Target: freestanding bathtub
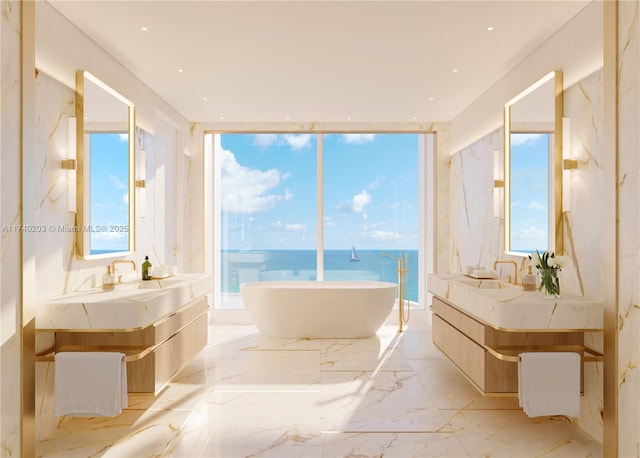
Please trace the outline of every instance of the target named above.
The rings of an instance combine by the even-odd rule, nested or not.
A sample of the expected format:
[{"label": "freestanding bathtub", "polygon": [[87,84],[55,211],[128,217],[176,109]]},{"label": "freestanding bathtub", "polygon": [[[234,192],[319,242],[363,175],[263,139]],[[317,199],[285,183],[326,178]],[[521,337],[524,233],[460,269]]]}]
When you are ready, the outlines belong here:
[{"label": "freestanding bathtub", "polygon": [[392,310],[396,295],[396,284],[376,281],[261,281],[241,284],[241,293],[245,306],[258,330],[267,337],[280,338],[360,338],[373,336],[382,325]]}]

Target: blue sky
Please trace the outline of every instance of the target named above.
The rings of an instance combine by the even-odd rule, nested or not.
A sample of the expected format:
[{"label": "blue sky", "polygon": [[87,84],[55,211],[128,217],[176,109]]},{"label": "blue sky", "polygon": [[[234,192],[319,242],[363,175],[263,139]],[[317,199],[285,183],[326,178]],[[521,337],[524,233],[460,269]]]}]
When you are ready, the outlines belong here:
[{"label": "blue sky", "polygon": [[[222,235],[224,249],[315,249],[317,241],[316,204],[316,160],[317,138],[315,134],[224,134],[216,137],[215,149],[221,167]],[[353,244],[359,249],[418,249],[418,134],[325,134],[324,139],[324,244],[326,249],[350,249]]]},{"label": "blue sky", "polygon": [[[115,225],[122,226],[128,225],[128,169],[129,163],[128,136],[116,133],[92,133],[90,137],[91,189],[91,224],[93,228],[104,225],[108,227]],[[129,246],[126,232],[101,232],[94,231],[91,235],[91,251],[100,250],[127,251]]]},{"label": "blue sky", "polygon": [[548,248],[548,205],[549,177],[548,169],[549,149],[549,135],[544,133],[516,133],[511,135],[511,250],[517,251],[533,252],[537,249],[541,252]]}]

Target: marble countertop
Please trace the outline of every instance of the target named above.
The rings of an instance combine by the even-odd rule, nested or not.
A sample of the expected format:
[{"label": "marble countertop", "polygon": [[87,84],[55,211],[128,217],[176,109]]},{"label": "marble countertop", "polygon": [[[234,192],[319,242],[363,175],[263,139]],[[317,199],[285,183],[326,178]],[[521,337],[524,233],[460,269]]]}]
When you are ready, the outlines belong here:
[{"label": "marble countertop", "polygon": [[148,326],[178,309],[192,300],[205,295],[212,291],[212,276],[200,273],[185,273],[163,279],[119,285],[112,291],[98,289],[68,294],[49,298],[38,303],[36,310],[36,330],[42,331],[67,329],[72,330],[126,330]]},{"label": "marble countertop", "polygon": [[427,291],[497,329],[522,330],[603,330],[603,303],[579,296],[564,294],[558,299],[546,299],[537,291],[523,291],[521,286],[502,283],[499,289],[484,288],[480,281],[461,274],[429,274]]}]

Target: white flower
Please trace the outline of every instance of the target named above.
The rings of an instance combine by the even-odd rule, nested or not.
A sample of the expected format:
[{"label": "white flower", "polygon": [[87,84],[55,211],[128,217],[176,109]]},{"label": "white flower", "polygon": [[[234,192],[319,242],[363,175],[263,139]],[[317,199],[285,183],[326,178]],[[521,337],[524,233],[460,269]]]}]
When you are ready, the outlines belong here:
[{"label": "white flower", "polygon": [[561,269],[566,266],[568,260],[567,256],[555,256],[553,257],[549,257],[548,261],[548,265],[553,268]]}]

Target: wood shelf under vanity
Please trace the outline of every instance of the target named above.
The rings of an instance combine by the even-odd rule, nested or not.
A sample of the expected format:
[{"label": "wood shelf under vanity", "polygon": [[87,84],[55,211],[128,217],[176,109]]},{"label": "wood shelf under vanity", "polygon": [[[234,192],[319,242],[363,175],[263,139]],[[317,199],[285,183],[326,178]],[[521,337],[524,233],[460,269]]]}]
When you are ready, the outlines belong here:
[{"label": "wood shelf under vanity", "polygon": [[[205,347],[207,340],[207,313],[208,307],[206,297],[198,297],[174,312],[144,327],[125,330],[75,330],[71,329],[54,330],[55,346],[40,355],[51,355],[58,351],[119,351],[127,354],[127,384],[129,393],[158,393],[173,376]],[[52,362],[52,356],[46,356]]]},{"label": "wood shelf under vanity", "polygon": [[514,330],[499,329],[488,323],[482,321],[440,298],[434,296],[432,304],[433,317],[432,332],[433,343],[444,353],[471,382],[479,391],[486,395],[516,395],[518,391],[518,373],[517,354],[523,351],[537,350],[576,351],[582,354],[587,353],[593,355],[584,360],[601,360],[601,354],[584,346],[584,332],[589,330]]}]

